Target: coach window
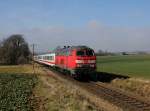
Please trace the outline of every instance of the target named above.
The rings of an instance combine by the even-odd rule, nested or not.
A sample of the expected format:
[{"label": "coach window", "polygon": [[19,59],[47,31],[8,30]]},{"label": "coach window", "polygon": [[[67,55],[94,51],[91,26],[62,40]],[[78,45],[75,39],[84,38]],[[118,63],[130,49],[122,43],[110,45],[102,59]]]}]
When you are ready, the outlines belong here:
[{"label": "coach window", "polygon": [[48,56],[48,60],[52,60],[49,58],[52,56]]},{"label": "coach window", "polygon": [[54,58],[55,57],[51,56],[51,60],[54,60]]},{"label": "coach window", "polygon": [[50,56],[47,56],[47,60],[50,60]]},{"label": "coach window", "polygon": [[52,57],[54,56],[48,56],[48,60],[52,60]]},{"label": "coach window", "polygon": [[51,60],[52,56],[49,56],[49,60]]}]

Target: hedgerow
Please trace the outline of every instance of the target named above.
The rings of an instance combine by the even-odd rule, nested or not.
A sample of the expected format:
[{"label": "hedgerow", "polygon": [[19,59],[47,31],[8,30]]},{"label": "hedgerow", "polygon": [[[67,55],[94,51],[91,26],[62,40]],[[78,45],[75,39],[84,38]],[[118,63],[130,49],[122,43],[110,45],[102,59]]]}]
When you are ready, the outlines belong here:
[{"label": "hedgerow", "polygon": [[37,82],[37,77],[35,75],[23,74],[0,74],[0,110],[6,111],[4,110],[19,111],[27,111],[32,110],[32,106],[30,104],[30,99],[29,99],[32,93],[32,90]]}]

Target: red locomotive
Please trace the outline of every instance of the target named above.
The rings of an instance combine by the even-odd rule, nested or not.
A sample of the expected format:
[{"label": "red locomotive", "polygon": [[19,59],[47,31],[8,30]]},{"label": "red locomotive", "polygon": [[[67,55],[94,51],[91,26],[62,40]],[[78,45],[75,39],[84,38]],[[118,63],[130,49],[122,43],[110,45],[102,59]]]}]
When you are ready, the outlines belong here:
[{"label": "red locomotive", "polygon": [[93,72],[95,72],[96,68],[96,57],[93,49],[90,48],[86,46],[66,46],[63,48],[59,48],[51,53],[40,55],[34,56],[34,60],[40,63],[52,66],[66,71],[70,72],[71,75],[76,78],[90,77],[94,77],[95,76]]}]

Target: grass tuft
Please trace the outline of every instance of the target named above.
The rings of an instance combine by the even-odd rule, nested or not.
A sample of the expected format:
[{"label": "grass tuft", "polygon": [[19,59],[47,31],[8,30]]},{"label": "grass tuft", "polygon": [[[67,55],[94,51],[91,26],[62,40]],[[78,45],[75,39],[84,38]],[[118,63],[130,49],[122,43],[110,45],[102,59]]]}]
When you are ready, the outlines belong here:
[{"label": "grass tuft", "polygon": [[111,82],[111,84],[115,86],[116,87],[120,88],[126,91],[133,92],[135,94],[139,95],[148,99],[149,101],[150,99],[150,82],[147,81],[147,82],[140,79],[130,78],[128,79],[116,79]]}]

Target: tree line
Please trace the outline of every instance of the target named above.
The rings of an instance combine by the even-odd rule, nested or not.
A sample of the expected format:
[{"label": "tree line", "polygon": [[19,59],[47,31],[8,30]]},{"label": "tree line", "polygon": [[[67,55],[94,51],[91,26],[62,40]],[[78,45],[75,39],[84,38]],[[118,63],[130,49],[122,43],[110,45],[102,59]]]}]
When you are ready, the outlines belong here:
[{"label": "tree line", "polygon": [[116,54],[111,52],[105,51],[104,51],[100,49],[100,51],[99,49],[97,53],[96,51],[96,55],[99,56],[105,56],[114,55]]},{"label": "tree line", "polygon": [[23,37],[23,35],[19,34],[16,34],[12,35],[5,39],[1,41],[0,42],[0,63],[3,64],[15,65],[20,64],[24,64],[28,62],[29,62],[30,51],[29,48],[28,44]]}]

